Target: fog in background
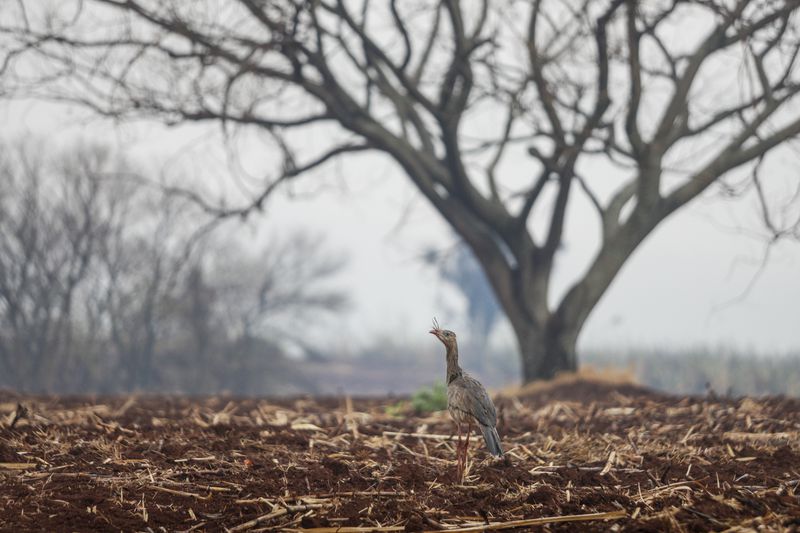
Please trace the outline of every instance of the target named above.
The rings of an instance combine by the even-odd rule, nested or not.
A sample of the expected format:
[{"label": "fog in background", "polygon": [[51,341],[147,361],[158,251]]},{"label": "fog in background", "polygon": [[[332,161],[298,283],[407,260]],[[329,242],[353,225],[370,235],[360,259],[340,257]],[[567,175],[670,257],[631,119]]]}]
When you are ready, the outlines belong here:
[{"label": "fog in background", "polygon": [[[800,307],[800,247],[794,242],[777,242],[764,262],[768,240],[758,227],[758,206],[751,196],[731,201],[714,187],[710,192],[663,224],[634,255],[594,313],[581,338],[583,348],[661,347],[672,350],[701,345],[748,349],[760,354],[800,350]],[[357,346],[378,334],[391,334],[410,341],[425,332],[434,314],[444,323],[457,322],[465,304],[421,261],[426,247],[447,250],[458,240],[397,169],[383,157],[366,154],[342,164],[319,183],[311,180],[271,199],[268,209],[251,217],[246,239],[251,242],[297,227],[325,236],[332,246],[346,251],[351,260],[341,278],[355,304],[346,318],[347,336],[342,339],[340,323],[320,334],[328,344]],[[153,123],[113,126],[84,111],[36,102],[21,102],[3,106],[3,122],[11,126],[4,136],[6,140],[25,135],[45,136],[50,146],[69,147],[71,142],[113,139],[115,147],[147,161],[151,172],[175,172],[206,180],[208,187],[231,186],[229,161],[221,146],[218,126],[165,128]],[[596,241],[593,227],[580,224],[593,214],[577,209],[559,258],[558,284],[563,287],[582,268]],[[265,154],[258,144],[244,154],[253,167]],[[790,150],[779,172],[793,173],[794,155]]]},{"label": "fog in background", "polygon": [[[127,381],[119,373],[94,383],[79,379],[29,384],[26,388],[43,391],[138,390],[210,393],[222,391],[255,394],[339,393],[344,390],[367,394],[406,393],[433,382],[444,371],[441,347],[426,333],[433,316],[460,334],[465,365],[494,387],[517,383],[519,370],[513,339],[484,282],[483,303],[499,312],[486,339],[483,330],[473,336],[468,300],[458,287],[444,279],[439,265],[461,249],[457,238],[389,161],[379,156],[361,156],[344,164],[311,190],[295,189],[272,198],[266,211],[243,221],[227,221],[214,229],[216,241],[236,243],[237,253],[228,245],[205,249],[210,263],[222,258],[249,265],[256,277],[269,275],[267,263],[252,263],[252,257],[276,247],[285,251],[298,236],[323,244],[326,252],[346,260],[325,283],[347,302],[334,315],[266,316],[277,328],[266,333],[270,341],[251,353],[236,346],[222,352],[213,367],[187,354],[163,366],[168,374],[185,376],[146,384]],[[628,369],[641,380],[663,389],[699,393],[716,380],[716,390],[741,393],[800,392],[800,329],[798,322],[800,247],[789,241],[767,246],[768,239],[757,232],[756,207],[751,197],[733,201],[714,190],[666,222],[637,252],[591,317],[580,341],[582,362],[591,366]],[[27,139],[50,157],[98,142],[128,159],[139,173],[177,173],[206,180],[212,190],[233,171],[216,127],[168,128],[155,124],[115,125],[99,120],[80,109],[33,102],[3,106],[4,123],[15,125],[3,136],[7,144]],[[559,257],[561,284],[584,263],[595,239],[582,228],[578,211]],[[193,209],[193,225],[179,229],[188,234],[209,220]],[[262,370],[241,369],[242,357]],[[199,381],[196,376],[212,374],[220,379]],[[261,155],[255,146],[250,156],[255,162]],[[245,290],[255,295],[258,281]],[[232,291],[223,281],[219,291]],[[291,272],[282,273],[291,282]]]},{"label": "fog in background", "polygon": [[[110,300],[97,296],[97,332],[103,347],[81,364],[86,351],[73,335],[71,352],[39,372],[24,370],[26,363],[11,363],[21,371],[0,376],[0,386],[43,392],[123,391],[268,394],[409,392],[445,374],[442,347],[427,333],[433,316],[461,338],[465,366],[494,388],[517,382],[519,372],[514,337],[488,292],[476,290],[477,300],[469,302],[462,283],[447,280],[447,258],[472,261],[453,232],[392,161],[378,154],[351,155],[270,197],[263,211],[238,219],[214,222],[192,203],[173,199],[176,216],[164,221],[169,209],[146,184],[135,192],[103,192],[98,213],[130,200],[125,215],[146,227],[148,219],[176,241],[167,261],[175,277],[157,288],[174,307],[153,303],[160,316],[158,339],[115,338]],[[800,246],[794,239],[772,243],[759,224],[759,207],[752,193],[733,200],[715,186],[660,225],[630,259],[590,317],[578,341],[583,363],[630,368],[643,380],[664,389],[702,392],[708,383],[724,393],[800,392],[796,368],[800,352]],[[100,119],[80,107],[23,99],[0,104],[5,161],[22,145],[31,159],[55,166],[47,179],[58,181],[60,164],[85,149],[107,152],[105,167],[123,164],[125,173],[157,181],[164,177],[193,184],[212,195],[252,189],[267,163],[274,158],[257,134],[240,133],[229,139],[216,125],[166,126],[146,120],[124,123]],[[570,207],[563,244],[556,257],[555,298],[582,273],[599,240],[587,200],[578,198]],[[108,288],[112,271],[101,261],[88,265],[75,295],[81,305]],[[144,238],[131,231],[128,253],[143,265],[126,274],[146,285],[153,277],[135,278],[153,264],[139,238],[157,248],[165,242],[148,227]],[[796,143],[786,146],[768,169],[776,180],[797,173]],[[130,334],[140,317],[126,313],[145,289],[136,288],[128,299],[117,294],[119,327]],[[151,342],[151,365],[143,375],[130,360],[138,342]],[[66,342],[60,336],[40,349],[43,362]],[[320,265],[319,272],[298,280],[301,265]],[[14,204],[6,173],[1,190],[5,201]],[[612,179],[611,168],[596,168],[597,180]],[[198,298],[206,298],[207,314],[198,318]],[[273,295],[284,294],[287,303],[271,308]],[[113,227],[97,233],[114,245]],[[117,218],[122,234],[136,225]],[[528,160],[521,154],[509,164],[524,166]],[[482,324],[481,308],[492,317]],[[287,257],[293,266],[276,268]],[[294,293],[280,293],[287,286],[297,287]],[[17,189],[24,190],[24,171]],[[44,192],[57,188],[46,182]],[[135,260],[121,259],[128,268]]]}]

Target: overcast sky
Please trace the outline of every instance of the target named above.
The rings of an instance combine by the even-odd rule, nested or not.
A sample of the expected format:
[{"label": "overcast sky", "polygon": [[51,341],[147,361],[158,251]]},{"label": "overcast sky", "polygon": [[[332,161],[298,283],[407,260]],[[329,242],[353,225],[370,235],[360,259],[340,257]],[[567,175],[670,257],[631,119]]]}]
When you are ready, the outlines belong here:
[{"label": "overcast sky", "polygon": [[[758,276],[765,250],[765,240],[736,228],[759,230],[752,200],[726,201],[713,186],[711,191],[662,224],[635,253],[589,319],[578,344],[580,348],[724,346],[762,353],[800,351],[800,243],[789,241],[772,246],[769,261]],[[253,229],[243,233],[245,239],[264,239],[298,226],[325,236],[332,250],[344,250],[352,257],[339,282],[353,297],[351,313],[328,322],[321,333],[335,349],[356,349],[378,336],[390,335],[397,343],[418,344],[422,339],[434,314],[445,325],[462,329],[459,319],[460,302],[419,259],[426,246],[449,247],[455,240],[443,221],[392,162],[380,155],[361,155],[334,165],[273,197],[264,213],[253,220]],[[112,141],[136,161],[181,173],[203,186],[234,186],[216,127],[166,128],[148,123],[120,126],[86,118],[86,114],[78,109],[32,102],[16,102],[2,106],[5,141],[28,133],[47,140],[49,147],[66,146],[79,139]],[[572,209],[554,283],[556,297],[583,270],[596,242],[597,230],[589,204],[577,202]],[[242,162],[254,174],[270,156],[255,138],[239,144]],[[773,173],[793,173],[798,156],[787,153],[773,169]]]}]

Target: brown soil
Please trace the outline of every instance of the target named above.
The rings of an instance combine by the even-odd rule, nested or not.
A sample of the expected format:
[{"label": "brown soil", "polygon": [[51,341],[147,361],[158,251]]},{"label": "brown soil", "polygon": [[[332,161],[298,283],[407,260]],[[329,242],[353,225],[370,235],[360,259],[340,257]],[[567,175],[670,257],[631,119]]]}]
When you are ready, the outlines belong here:
[{"label": "brown soil", "polygon": [[[534,518],[624,511],[624,518],[546,524],[543,530],[581,531],[720,531],[736,526],[797,531],[800,526],[800,401],[787,399],[745,399],[677,398],[654,394],[631,385],[575,381],[498,398],[499,428],[507,453],[504,461],[488,458],[481,439],[473,439],[467,476],[463,482],[456,481],[452,424],[444,412],[425,417],[388,415],[385,407],[396,400],[354,400],[350,408],[344,399],[275,401],[258,399],[143,397],[121,398],[32,398],[0,393],[0,531],[198,531],[304,529],[350,526],[379,529],[394,526],[413,532]],[[13,428],[8,427],[19,402],[30,410]]]}]

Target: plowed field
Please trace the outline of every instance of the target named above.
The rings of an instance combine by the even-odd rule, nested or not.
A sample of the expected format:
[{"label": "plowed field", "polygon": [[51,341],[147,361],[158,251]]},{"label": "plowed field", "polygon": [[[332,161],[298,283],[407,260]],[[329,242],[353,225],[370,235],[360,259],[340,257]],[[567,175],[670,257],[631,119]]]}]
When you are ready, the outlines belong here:
[{"label": "plowed field", "polygon": [[[499,429],[507,454],[501,461],[488,457],[478,434],[471,442],[470,460],[464,481],[456,480],[454,427],[445,412],[421,416],[398,409],[397,400],[301,399],[291,400],[163,397],[51,398],[0,394],[0,531],[260,531],[273,530],[342,531],[479,531],[484,529],[576,531],[646,531],[799,530],[800,522],[800,401],[788,399],[679,398],[655,394],[633,386],[564,380],[558,384],[498,397]],[[11,426],[20,403],[28,411]]]}]

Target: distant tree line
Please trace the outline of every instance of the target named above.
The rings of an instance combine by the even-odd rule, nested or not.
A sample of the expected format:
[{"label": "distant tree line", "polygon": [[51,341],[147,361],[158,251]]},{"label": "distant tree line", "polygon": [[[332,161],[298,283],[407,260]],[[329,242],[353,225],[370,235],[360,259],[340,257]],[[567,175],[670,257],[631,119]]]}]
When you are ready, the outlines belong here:
[{"label": "distant tree line", "polygon": [[347,302],[327,281],[343,266],[343,258],[327,254],[315,239],[298,232],[248,250],[230,221],[213,220],[190,201],[171,195],[141,179],[125,160],[103,147],[78,147],[62,155],[53,155],[41,145],[28,141],[0,146],[0,386],[33,392],[136,391],[201,393],[228,390],[239,393],[282,393],[315,389],[280,349],[287,342],[307,346],[309,327],[295,339],[285,323],[342,308]]},{"label": "distant tree line", "polygon": [[754,354],[752,350],[724,347],[695,346],[681,349],[645,348],[635,349],[588,350],[581,354],[589,366],[602,369],[616,369],[627,368],[638,382],[649,387],[675,394],[710,395],[733,397],[767,395],[775,396],[780,395],[800,397],[800,353],[796,351],[783,353],[766,353]]}]

